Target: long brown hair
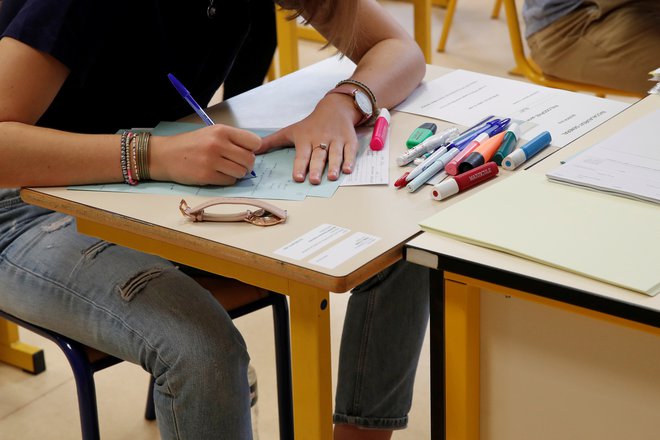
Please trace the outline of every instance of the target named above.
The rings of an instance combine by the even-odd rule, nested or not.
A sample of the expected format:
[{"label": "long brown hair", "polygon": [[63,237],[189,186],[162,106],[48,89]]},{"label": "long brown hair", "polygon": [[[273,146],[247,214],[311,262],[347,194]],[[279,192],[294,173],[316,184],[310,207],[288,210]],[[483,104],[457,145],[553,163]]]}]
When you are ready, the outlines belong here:
[{"label": "long brown hair", "polygon": [[312,20],[321,24],[326,24],[332,21],[335,24],[329,29],[328,38],[339,51],[344,54],[350,54],[354,49],[356,42],[356,29],[357,11],[360,0],[275,0],[284,9],[295,11],[289,18],[292,19],[302,16],[306,25]]}]

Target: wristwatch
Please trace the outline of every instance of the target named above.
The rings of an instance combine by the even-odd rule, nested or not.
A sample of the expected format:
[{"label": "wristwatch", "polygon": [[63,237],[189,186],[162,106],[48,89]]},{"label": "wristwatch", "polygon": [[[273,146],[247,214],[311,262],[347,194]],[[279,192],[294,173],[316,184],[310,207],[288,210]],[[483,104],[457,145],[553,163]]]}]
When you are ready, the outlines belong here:
[{"label": "wristwatch", "polygon": [[356,127],[370,120],[374,114],[375,106],[375,99],[359,87],[356,87],[353,83],[345,82],[341,82],[334,88],[325,94],[338,93],[344,94],[352,96],[354,105],[361,115],[362,115],[360,120],[356,125]]}]

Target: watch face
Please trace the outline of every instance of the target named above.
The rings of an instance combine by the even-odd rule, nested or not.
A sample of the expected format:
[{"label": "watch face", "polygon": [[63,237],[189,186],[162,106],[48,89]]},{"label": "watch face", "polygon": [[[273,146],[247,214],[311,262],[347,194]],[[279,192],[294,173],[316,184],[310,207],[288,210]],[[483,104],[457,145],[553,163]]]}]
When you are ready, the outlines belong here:
[{"label": "watch face", "polygon": [[371,101],[367,95],[363,92],[357,89],[354,94],[356,103],[362,112],[366,115],[370,116],[373,112],[373,107]]}]

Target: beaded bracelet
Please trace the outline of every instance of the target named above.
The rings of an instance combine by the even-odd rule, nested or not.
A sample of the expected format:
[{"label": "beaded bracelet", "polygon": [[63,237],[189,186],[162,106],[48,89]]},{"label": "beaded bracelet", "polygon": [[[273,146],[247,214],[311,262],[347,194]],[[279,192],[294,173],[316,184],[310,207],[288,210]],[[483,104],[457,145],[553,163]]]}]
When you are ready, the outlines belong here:
[{"label": "beaded bracelet", "polygon": [[127,130],[123,132],[122,131],[120,147],[122,177],[123,175],[124,182],[130,185],[136,185],[138,181],[135,177],[135,172],[136,170],[132,164],[132,147],[136,134],[131,131]]},{"label": "beaded bracelet", "polygon": [[128,130],[121,132],[120,145],[120,163],[123,179],[126,184],[135,185],[141,181],[150,179],[148,147],[151,133],[145,130],[135,132]]},{"label": "beaded bracelet", "polygon": [[128,145],[128,138],[131,132],[127,130],[122,132],[120,140],[120,165],[123,179],[125,183],[129,183],[128,164],[126,160],[126,156]]}]

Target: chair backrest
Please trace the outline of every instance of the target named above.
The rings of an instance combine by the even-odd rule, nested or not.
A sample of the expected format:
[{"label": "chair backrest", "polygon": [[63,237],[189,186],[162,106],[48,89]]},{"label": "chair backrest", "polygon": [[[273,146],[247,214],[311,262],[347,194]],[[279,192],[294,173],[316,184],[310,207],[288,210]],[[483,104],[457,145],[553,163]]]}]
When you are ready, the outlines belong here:
[{"label": "chair backrest", "polygon": [[516,64],[516,68],[512,73],[521,75],[535,83],[545,86],[573,91],[578,91],[594,93],[598,96],[615,95],[639,97],[639,94],[588,84],[555,78],[546,76],[537,64],[530,58],[525,53],[520,25],[515,0],[503,0],[505,9],[508,29],[513,53]]}]

